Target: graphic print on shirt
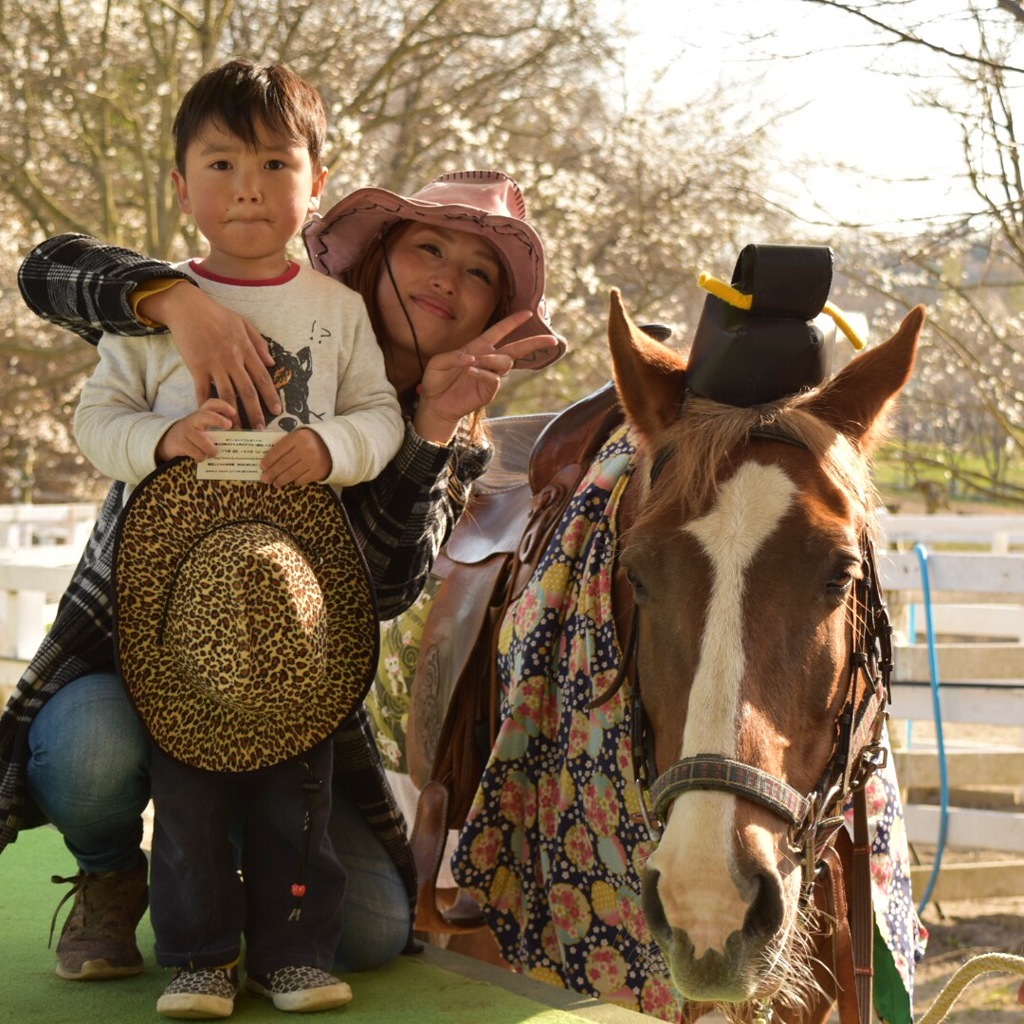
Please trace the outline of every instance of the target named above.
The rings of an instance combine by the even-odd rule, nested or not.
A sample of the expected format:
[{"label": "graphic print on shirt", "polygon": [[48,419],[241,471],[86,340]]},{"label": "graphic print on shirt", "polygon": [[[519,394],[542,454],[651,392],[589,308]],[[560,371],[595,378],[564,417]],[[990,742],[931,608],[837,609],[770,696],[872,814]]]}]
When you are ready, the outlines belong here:
[{"label": "graphic print on shirt", "polygon": [[309,405],[309,382],[312,372],[312,356],[310,347],[304,347],[294,354],[270,337],[263,335],[274,361],[270,374],[284,410],[276,419],[268,422],[268,428],[275,428],[290,432],[300,424],[309,424],[311,416]]},{"label": "graphic print on shirt", "polygon": [[[309,405],[310,388],[309,384],[313,370],[313,346],[328,342],[331,337],[331,331],[314,320],[309,331],[310,344],[293,352],[266,334],[262,334],[274,363],[268,370],[282,405],[282,413],[273,418],[261,397],[261,405],[266,421],[266,429],[278,429],[289,432],[312,421],[321,421],[332,414],[333,410],[321,412],[311,411]],[[239,407],[239,415],[243,429],[251,429],[243,407]]]}]

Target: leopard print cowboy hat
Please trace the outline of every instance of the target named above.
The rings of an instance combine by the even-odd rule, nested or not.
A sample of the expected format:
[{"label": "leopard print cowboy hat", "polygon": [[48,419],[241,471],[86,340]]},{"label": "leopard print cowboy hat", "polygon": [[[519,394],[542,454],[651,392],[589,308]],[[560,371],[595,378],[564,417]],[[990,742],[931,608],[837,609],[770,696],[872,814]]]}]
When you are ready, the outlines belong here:
[{"label": "leopard print cowboy hat", "polygon": [[541,238],[526,219],[526,202],[517,181],[500,171],[474,170],[442,174],[408,197],[380,188],[359,188],[341,199],[323,216],[315,215],[302,231],[312,267],[336,279],[360,259],[372,243],[384,237],[391,226],[401,219],[475,234],[485,239],[498,255],[504,267],[509,289],[509,311],[532,310],[533,317],[508,335],[505,342],[541,335],[553,335],[558,343],[555,347],[540,350],[516,362],[516,368],[536,370],[548,366],[563,355],[568,344],[548,323],[544,296],[545,276],[545,256]]},{"label": "leopard print cowboy hat", "polygon": [[331,735],[364,698],[376,668],[379,638],[376,606],[365,563],[340,503],[332,490],[321,484],[279,489],[255,482],[198,480],[194,461],[180,458],[162,466],[147,477],[131,495],[122,514],[115,550],[115,648],[118,668],[130,698],[154,741],[169,755],[193,767],[222,772],[252,771],[300,755]]}]

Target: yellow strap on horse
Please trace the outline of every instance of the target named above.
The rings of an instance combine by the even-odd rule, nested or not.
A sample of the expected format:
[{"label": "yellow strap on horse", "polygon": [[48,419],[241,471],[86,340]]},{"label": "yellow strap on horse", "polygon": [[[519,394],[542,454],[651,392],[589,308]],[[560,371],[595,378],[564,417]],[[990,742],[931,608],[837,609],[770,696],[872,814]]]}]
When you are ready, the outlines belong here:
[{"label": "yellow strap on horse", "polygon": [[[711,294],[730,305],[743,310],[750,311],[753,301],[753,296],[741,292],[725,282],[706,273],[701,273],[698,279],[698,285]],[[848,322],[844,314],[832,302],[826,302],[821,311],[831,317],[856,350],[862,350],[865,346],[865,342]]]},{"label": "yellow strap on horse", "polygon": [[986,953],[973,957],[960,967],[939,994],[928,1011],[920,1019],[918,1024],[940,1024],[944,1021],[961,993],[971,982],[984,973],[997,972],[1006,972],[1024,975],[1024,957],[1015,955],[1000,953]]}]

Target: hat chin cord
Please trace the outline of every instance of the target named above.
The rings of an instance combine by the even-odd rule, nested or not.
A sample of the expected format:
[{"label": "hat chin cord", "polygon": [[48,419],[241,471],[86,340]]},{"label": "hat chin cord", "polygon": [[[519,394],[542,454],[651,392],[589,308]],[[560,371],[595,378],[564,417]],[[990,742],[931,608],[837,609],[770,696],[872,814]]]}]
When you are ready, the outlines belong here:
[{"label": "hat chin cord", "polygon": [[[399,290],[391,267],[388,249],[386,243],[386,235],[381,240],[384,265],[391,284],[411,332],[415,352],[420,371],[420,382],[425,374],[425,364],[415,327]],[[386,234],[390,233],[390,228]]]},{"label": "hat chin cord", "polygon": [[300,761],[307,775],[302,785],[306,800],[303,824],[303,850],[295,882],[291,883],[290,890],[293,901],[292,909],[288,917],[289,922],[297,921],[301,918],[302,902],[307,890],[305,880],[306,870],[310,856],[312,824],[312,805],[314,796],[322,787],[323,781],[314,775],[308,762]]}]

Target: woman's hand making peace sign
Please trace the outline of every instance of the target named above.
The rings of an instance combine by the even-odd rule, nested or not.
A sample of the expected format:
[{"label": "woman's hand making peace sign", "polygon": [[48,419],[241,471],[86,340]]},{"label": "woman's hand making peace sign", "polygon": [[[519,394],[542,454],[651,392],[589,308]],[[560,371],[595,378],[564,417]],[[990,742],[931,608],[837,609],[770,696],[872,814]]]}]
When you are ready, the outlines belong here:
[{"label": "woman's hand making peace sign", "polygon": [[502,380],[512,368],[516,360],[529,357],[534,352],[557,345],[557,339],[551,335],[539,335],[502,344],[504,338],[513,330],[530,319],[531,313],[524,310],[512,314],[485,330],[481,335],[461,348],[435,355],[427,362],[419,389],[419,401],[413,424],[420,437],[438,444],[446,444],[451,441],[462,418],[489,404],[497,394]]}]

